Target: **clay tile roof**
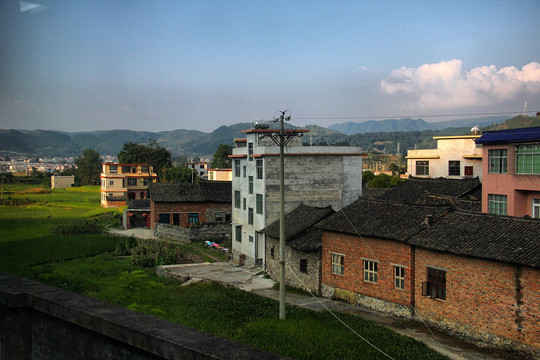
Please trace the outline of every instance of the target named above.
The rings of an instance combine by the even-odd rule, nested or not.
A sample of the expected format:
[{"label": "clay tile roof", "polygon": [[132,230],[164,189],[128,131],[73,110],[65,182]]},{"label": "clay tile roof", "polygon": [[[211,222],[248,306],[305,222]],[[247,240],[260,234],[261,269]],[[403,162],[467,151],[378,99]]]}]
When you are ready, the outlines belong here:
[{"label": "clay tile roof", "polygon": [[422,230],[426,228],[425,222],[428,215],[435,219],[439,217],[450,209],[446,206],[434,206],[416,205],[385,201],[359,198],[358,200],[318,224],[317,227],[325,230],[353,235],[358,235],[399,241],[404,242]]},{"label": "clay tile roof", "polygon": [[[412,204],[431,204],[435,205],[440,204],[449,203],[449,200],[438,199],[433,195],[438,196],[456,198],[466,197],[468,195],[477,196],[479,188],[481,190],[481,184],[478,178],[466,179],[427,178],[419,178],[410,176],[408,180],[381,195],[378,199],[401,202]],[[429,199],[425,199],[426,195]]]},{"label": "clay tile roof", "polygon": [[540,267],[540,220],[520,218],[489,214],[458,211],[448,213],[448,214],[432,224],[427,230],[414,236],[408,243],[427,249],[436,250],[459,255],[469,256],[536,267]]},{"label": "clay tile roof", "polygon": [[[285,215],[285,224],[286,234],[285,234],[287,245],[294,249],[305,251],[312,251],[321,247],[322,243],[321,231],[312,226],[334,213],[334,211],[331,206],[325,207],[311,207],[302,203],[296,208]],[[280,235],[280,221],[279,219],[264,228],[261,232],[273,238],[279,239]]]},{"label": "clay tile roof", "polygon": [[158,202],[207,202],[232,203],[232,183],[228,181],[209,181],[190,184],[170,183],[149,183],[149,194],[151,201]]}]

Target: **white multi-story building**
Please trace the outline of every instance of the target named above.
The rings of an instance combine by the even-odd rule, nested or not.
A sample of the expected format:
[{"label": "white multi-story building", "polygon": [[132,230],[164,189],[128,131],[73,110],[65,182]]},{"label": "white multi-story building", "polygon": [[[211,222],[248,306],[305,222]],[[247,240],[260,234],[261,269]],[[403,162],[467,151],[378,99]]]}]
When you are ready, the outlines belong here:
[{"label": "white multi-story building", "polygon": [[[233,165],[232,189],[233,193],[232,224],[232,252],[233,260],[247,266],[265,266],[265,237],[260,231],[267,225],[279,218],[280,202],[280,171],[279,148],[269,136],[277,130],[267,129],[251,129],[243,131],[246,135],[246,139],[237,139],[231,156]],[[360,147],[348,146],[302,146],[301,137],[293,137],[284,149],[285,185],[285,213],[291,211],[301,203],[311,206],[323,207],[330,205],[337,211],[356,200],[362,193],[362,154]],[[289,134],[300,134],[309,130],[285,130]]]},{"label": "white multi-story building", "polygon": [[441,177],[455,179],[479,177],[481,180],[482,172],[482,151],[481,146],[476,146],[475,141],[481,135],[463,135],[459,136],[447,136],[433,137],[437,142],[437,149],[409,150],[407,154],[407,174],[418,177],[435,178]]}]

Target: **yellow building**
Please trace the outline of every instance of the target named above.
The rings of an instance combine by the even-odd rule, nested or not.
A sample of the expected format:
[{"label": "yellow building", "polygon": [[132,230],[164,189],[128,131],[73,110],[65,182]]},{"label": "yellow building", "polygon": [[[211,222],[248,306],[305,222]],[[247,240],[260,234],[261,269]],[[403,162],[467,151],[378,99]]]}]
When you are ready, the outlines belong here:
[{"label": "yellow building", "polygon": [[126,205],[129,200],[139,200],[147,197],[148,183],[156,181],[157,176],[153,171],[153,167],[147,164],[130,164],[104,163],[102,166],[102,172],[100,176],[101,180],[101,206],[107,208],[122,206]]},{"label": "yellow building", "polygon": [[232,169],[208,169],[208,180],[211,181],[232,181]]}]

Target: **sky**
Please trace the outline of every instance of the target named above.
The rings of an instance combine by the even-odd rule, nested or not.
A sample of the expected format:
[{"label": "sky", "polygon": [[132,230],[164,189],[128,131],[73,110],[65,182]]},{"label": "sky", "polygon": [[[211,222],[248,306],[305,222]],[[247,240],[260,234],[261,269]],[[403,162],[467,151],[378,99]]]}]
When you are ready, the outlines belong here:
[{"label": "sky", "polygon": [[210,132],[223,125],[274,119],[282,110],[290,110],[291,125],[302,126],[310,124],[324,126],[351,121],[412,117],[431,121],[450,120],[462,114],[483,115],[503,112],[511,117],[527,109],[529,116],[540,110],[540,1],[426,1],[292,1],[91,0],[1,0],[0,5],[0,128],[60,130],[69,132],[120,129],[155,131],[186,129]]}]

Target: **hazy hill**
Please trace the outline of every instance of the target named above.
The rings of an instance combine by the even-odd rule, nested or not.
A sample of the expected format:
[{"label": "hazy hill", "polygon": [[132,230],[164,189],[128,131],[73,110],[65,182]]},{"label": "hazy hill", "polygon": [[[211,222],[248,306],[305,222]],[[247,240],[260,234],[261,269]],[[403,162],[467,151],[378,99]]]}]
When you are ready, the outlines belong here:
[{"label": "hazy hill", "polygon": [[486,117],[470,119],[459,119],[433,123],[429,123],[422,119],[414,119],[408,118],[400,119],[374,120],[370,120],[362,122],[349,122],[331,125],[330,129],[336,130],[348,135],[363,133],[383,132],[402,131],[443,130],[452,127],[471,127],[475,125],[482,126],[489,125],[503,121],[508,118],[505,116],[495,116],[491,117]]},{"label": "hazy hill", "polygon": [[[34,130],[0,130],[0,150],[24,154],[28,157],[61,157],[80,156],[85,148],[95,149],[102,155],[117,155],[125,142],[145,143],[153,139],[166,148],[175,156],[210,158],[221,143],[233,145],[234,139],[246,136],[241,132],[253,126],[249,123],[240,123],[229,126],[222,126],[210,133],[192,130],[179,130],[159,132],[120,130],[68,133],[56,131]],[[437,129],[418,129],[425,124],[433,124],[420,119],[384,120],[382,128],[398,130],[360,133],[347,135],[336,130],[314,125],[305,126],[310,132],[304,136],[303,141],[306,145],[333,145],[337,143],[359,146],[366,152],[374,151],[378,152],[395,153],[399,150],[402,155],[409,149],[434,147],[433,136],[468,134],[472,125],[486,123],[492,124],[495,118],[484,118],[482,119],[456,120],[439,123],[454,126],[463,122],[468,125],[461,127],[449,127],[443,130]],[[540,126],[540,118],[532,118],[525,116],[518,116],[503,122],[498,128]],[[401,129],[408,126],[418,130],[406,131]],[[279,123],[268,123],[273,128],[279,127]],[[286,128],[292,128],[290,124],[286,122]],[[496,128],[491,126],[482,130]]]},{"label": "hazy hill", "polygon": [[533,127],[540,126],[540,116],[532,117],[525,115],[519,115],[512,118],[506,120],[500,124],[495,124],[488,127],[481,129],[485,131],[490,130],[497,130],[508,129],[529,127]]}]

